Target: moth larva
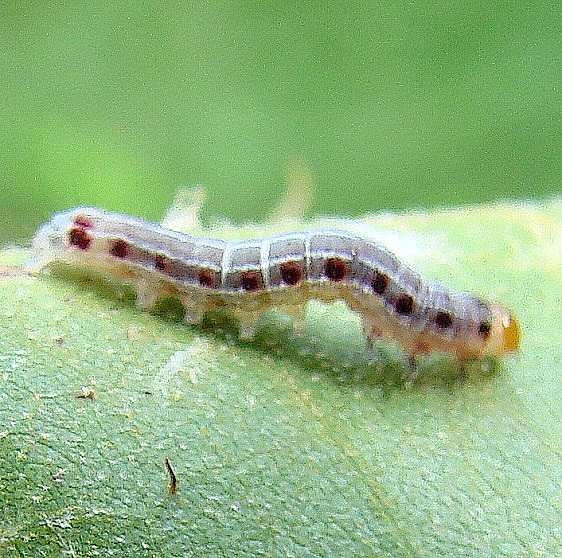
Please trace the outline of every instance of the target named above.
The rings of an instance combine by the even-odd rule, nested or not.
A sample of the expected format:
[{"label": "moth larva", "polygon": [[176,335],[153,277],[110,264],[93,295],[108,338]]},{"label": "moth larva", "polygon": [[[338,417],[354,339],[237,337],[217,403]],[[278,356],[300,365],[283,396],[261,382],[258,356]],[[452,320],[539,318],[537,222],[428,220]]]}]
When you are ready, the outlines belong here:
[{"label": "moth larva", "polygon": [[500,305],[487,303],[467,293],[455,293],[436,283],[427,282],[387,250],[372,241],[337,230],[323,230],[285,234],[254,240],[232,242],[196,237],[169,230],[138,219],[93,208],[76,208],[56,215],[38,231],[34,239],[35,267],[39,269],[55,261],[62,261],[75,266],[103,272],[131,283],[136,287],[138,306],[150,309],[161,296],[174,295],[183,303],[187,323],[200,323],[205,312],[220,306],[227,307],[239,321],[241,337],[252,338],[258,316],[272,306],[293,316],[300,315],[307,300],[313,298],[328,302],[340,299],[361,316],[367,339],[382,338],[396,341],[411,357],[433,351],[450,353],[460,360],[498,355],[517,350],[519,343],[519,330],[516,320]]}]

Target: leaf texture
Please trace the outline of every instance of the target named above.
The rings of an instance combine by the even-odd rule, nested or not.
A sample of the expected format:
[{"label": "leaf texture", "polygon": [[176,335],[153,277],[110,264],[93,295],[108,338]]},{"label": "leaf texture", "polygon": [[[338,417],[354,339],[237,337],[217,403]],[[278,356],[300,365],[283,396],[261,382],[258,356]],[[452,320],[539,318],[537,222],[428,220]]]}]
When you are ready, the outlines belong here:
[{"label": "leaf texture", "polygon": [[[462,377],[453,362],[437,357],[426,360],[415,383],[403,381],[404,363],[400,353],[380,346],[373,357],[365,351],[356,318],[340,306],[311,305],[304,338],[293,340],[278,319],[265,323],[257,343],[244,344],[213,328],[194,328],[136,310],[128,296],[109,295],[98,281],[56,276],[28,277],[13,265],[26,256],[25,250],[0,252],[0,556],[392,556],[554,556],[562,554],[562,348],[560,321],[562,282],[562,201],[554,200],[542,204],[482,206],[437,212],[367,217],[352,226],[372,229],[429,278],[503,302],[519,317],[524,337],[520,354],[503,362],[476,364]],[[165,458],[173,465],[178,483],[176,495],[169,492]],[[221,231],[226,238],[240,235],[240,231]],[[262,234],[258,227],[241,234]]]}]

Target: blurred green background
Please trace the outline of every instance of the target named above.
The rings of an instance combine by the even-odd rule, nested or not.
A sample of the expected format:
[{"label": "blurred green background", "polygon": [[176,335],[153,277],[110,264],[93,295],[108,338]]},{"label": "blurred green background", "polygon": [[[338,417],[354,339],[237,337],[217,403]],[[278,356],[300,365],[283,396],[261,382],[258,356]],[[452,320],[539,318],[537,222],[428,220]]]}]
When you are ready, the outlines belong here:
[{"label": "blurred green background", "polygon": [[234,221],[259,220],[279,203],[292,168],[304,168],[314,180],[314,200],[308,214],[329,213],[351,216],[383,209],[442,206],[504,198],[544,197],[560,191],[562,141],[561,134],[559,3],[422,1],[404,3],[394,2],[100,2],[1,2],[0,11],[0,242],[24,241],[53,211],[79,204],[93,204],[158,220],[180,186],[204,184],[208,195],[204,210],[205,217],[226,216]]}]

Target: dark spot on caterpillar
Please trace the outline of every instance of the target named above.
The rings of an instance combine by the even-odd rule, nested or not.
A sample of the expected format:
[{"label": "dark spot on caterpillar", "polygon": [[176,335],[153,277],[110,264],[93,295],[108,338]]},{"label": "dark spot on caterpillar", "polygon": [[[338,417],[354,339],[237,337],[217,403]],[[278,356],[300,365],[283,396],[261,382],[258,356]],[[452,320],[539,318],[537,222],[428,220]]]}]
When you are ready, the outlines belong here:
[{"label": "dark spot on caterpillar", "polygon": [[446,312],[441,311],[436,314],[435,319],[435,323],[439,328],[444,329],[451,327],[452,323],[452,318],[450,314]]},{"label": "dark spot on caterpillar", "polygon": [[117,240],[112,243],[110,250],[110,253],[114,256],[118,258],[126,258],[128,253],[128,247],[129,249],[128,243],[122,240]]},{"label": "dark spot on caterpillar", "polygon": [[403,315],[407,315],[412,313],[414,304],[413,299],[410,295],[402,294],[397,297],[394,303],[395,308],[397,313]]},{"label": "dark spot on caterpillar", "polygon": [[86,250],[90,247],[92,239],[89,233],[82,228],[74,228],[69,231],[68,238],[70,245],[75,246],[80,249]]},{"label": "dark spot on caterpillar", "polygon": [[201,270],[198,275],[199,284],[203,287],[208,288],[212,288],[215,286],[215,282],[213,277],[211,273],[209,271],[205,270]]},{"label": "dark spot on caterpillar", "polygon": [[347,264],[343,260],[336,258],[328,258],[325,263],[324,272],[326,277],[332,281],[342,281],[346,276],[348,271]]},{"label": "dark spot on caterpillar", "polygon": [[280,267],[280,271],[281,277],[284,283],[291,286],[296,285],[302,280],[303,272],[301,266],[296,262],[284,262]]},{"label": "dark spot on caterpillar", "polygon": [[491,326],[490,322],[486,321],[484,321],[479,324],[478,331],[479,335],[486,339],[489,337],[491,330]]},{"label": "dark spot on caterpillar", "polygon": [[389,281],[388,276],[380,272],[376,271],[373,279],[371,285],[372,289],[376,294],[381,295],[385,292],[388,286]]},{"label": "dark spot on caterpillar", "polygon": [[154,258],[154,265],[156,269],[163,272],[167,272],[169,270],[170,264],[169,259],[164,256],[160,255],[156,255]]},{"label": "dark spot on caterpillar", "polygon": [[255,272],[245,272],[241,278],[241,286],[243,290],[248,291],[254,291],[259,289],[260,285],[258,274]]},{"label": "dark spot on caterpillar", "polygon": [[79,215],[75,217],[73,221],[76,226],[84,228],[92,228],[93,224],[91,220],[87,216],[81,215]]}]

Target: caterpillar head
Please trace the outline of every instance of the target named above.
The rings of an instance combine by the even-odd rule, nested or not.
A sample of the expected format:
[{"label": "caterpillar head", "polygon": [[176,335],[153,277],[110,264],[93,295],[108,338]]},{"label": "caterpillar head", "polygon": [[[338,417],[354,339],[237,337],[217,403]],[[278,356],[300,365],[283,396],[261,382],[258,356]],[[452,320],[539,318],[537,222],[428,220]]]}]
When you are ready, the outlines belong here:
[{"label": "caterpillar head", "polygon": [[508,311],[500,305],[495,304],[491,306],[492,317],[485,352],[492,355],[497,356],[517,351],[519,347],[521,335],[518,323],[514,316]]}]

